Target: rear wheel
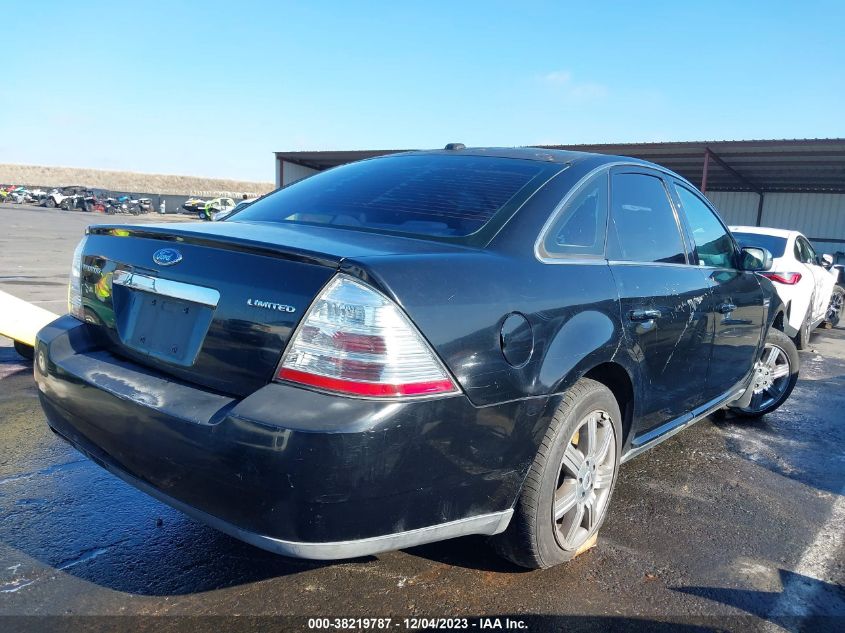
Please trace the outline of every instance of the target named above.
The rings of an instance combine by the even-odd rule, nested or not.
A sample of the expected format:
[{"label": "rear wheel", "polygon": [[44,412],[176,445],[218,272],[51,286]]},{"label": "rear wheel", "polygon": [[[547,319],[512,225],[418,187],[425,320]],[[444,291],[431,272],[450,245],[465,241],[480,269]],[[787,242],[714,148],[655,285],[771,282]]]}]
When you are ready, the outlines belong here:
[{"label": "rear wheel", "polygon": [[784,403],[791,393],[798,379],[800,360],[792,339],[774,328],[770,328],[761,354],[755,365],[752,381],[748,388],[754,391],[748,406],[743,408],[731,407],[731,411],[738,416],[753,418],[760,417],[777,409]]},{"label": "rear wheel", "polygon": [[554,416],[526,479],[509,526],[505,532],[492,538],[498,552],[518,565],[531,568],[546,568],[571,560],[599,529],[604,521],[618,471],[621,440],[621,414],[615,398],[606,386],[590,379],[580,379],[566,394]]},{"label": "rear wheel", "polygon": [[826,315],[826,322],[835,327],[838,325],[842,317],[843,307],[845,307],[845,288],[839,285],[835,285],[833,291]]},{"label": "rear wheel", "polygon": [[798,332],[793,340],[797,349],[803,350],[808,348],[810,340],[810,308],[808,308],[807,315],[802,323]]}]

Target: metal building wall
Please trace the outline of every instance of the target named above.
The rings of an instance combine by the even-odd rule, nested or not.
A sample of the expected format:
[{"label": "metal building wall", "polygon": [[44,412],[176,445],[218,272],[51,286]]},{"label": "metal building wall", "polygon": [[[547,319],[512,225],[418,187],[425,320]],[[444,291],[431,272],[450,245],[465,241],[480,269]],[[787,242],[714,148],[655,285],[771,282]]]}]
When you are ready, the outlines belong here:
[{"label": "metal building wall", "polygon": [[276,183],[277,187],[285,186],[318,172],[317,170],[291,162],[277,159],[277,164]]},{"label": "metal building wall", "polygon": [[707,192],[707,196],[717,209],[725,222],[730,225],[756,225],[759,196],[752,192]]},{"label": "metal building wall", "polygon": [[[791,193],[767,193],[764,197],[761,225],[799,231],[811,239],[818,252],[831,253],[845,250],[845,194]],[[746,192],[708,192],[708,197],[729,225],[756,225],[759,198],[757,194]]]}]

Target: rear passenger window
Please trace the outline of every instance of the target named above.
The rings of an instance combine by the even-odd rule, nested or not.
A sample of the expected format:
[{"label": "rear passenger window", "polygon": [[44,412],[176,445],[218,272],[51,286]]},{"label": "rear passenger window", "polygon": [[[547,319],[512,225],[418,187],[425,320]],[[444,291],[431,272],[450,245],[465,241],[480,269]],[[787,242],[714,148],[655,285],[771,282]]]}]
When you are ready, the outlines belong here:
[{"label": "rear passenger window", "polygon": [[695,243],[700,265],[709,267],[734,268],[734,244],[723,225],[712,211],[697,195],[680,185],[675,185]]},{"label": "rear passenger window", "polygon": [[673,263],[686,263],[686,259],[683,244],[675,216],[662,180],[654,176],[622,173],[612,175],[611,204],[611,219],[608,229],[608,259],[618,261]]},{"label": "rear passenger window", "polygon": [[541,247],[541,255],[545,257],[573,256],[596,257],[604,257],[607,210],[608,175],[604,172],[588,181],[578,189],[560,212],[551,227],[546,231]]},{"label": "rear passenger window", "polygon": [[814,250],[807,240],[802,237],[798,237],[796,243],[796,245],[800,247],[800,255],[799,260],[803,263],[816,263],[816,255]]}]

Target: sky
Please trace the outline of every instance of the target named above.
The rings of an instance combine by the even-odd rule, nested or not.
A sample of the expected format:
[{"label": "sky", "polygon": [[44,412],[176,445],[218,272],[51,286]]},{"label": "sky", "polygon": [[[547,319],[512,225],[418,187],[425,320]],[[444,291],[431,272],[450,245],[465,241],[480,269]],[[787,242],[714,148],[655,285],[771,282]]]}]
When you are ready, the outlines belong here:
[{"label": "sky", "polygon": [[0,15],[15,16],[0,40],[0,163],[54,165],[273,181],[273,151],[433,148],[457,141],[473,146],[780,138],[845,137],[845,2],[570,2],[558,1],[296,2],[62,1],[0,0]]}]

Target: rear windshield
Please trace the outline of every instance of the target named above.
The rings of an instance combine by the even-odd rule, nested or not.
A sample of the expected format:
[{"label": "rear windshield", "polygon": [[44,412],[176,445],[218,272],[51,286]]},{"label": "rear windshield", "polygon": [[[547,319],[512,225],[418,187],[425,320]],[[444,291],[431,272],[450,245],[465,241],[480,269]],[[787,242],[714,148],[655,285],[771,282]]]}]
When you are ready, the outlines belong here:
[{"label": "rear windshield", "polygon": [[534,180],[549,170],[550,164],[530,160],[460,155],[426,154],[385,157],[353,163],[322,172],[284,188],[255,202],[231,220],[331,225],[447,238],[467,236],[477,232],[501,212],[509,217],[508,208],[519,204],[540,185]]},{"label": "rear windshield", "polygon": [[775,259],[784,256],[787,240],[787,238],[762,234],[752,233],[732,232],[735,238],[741,247],[761,247],[767,249]]}]

